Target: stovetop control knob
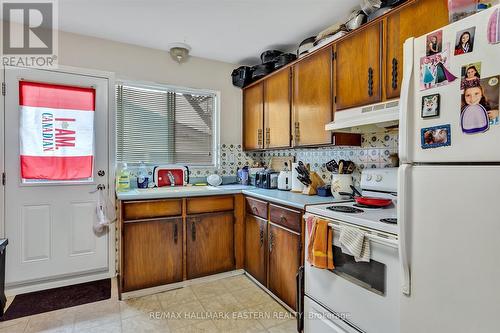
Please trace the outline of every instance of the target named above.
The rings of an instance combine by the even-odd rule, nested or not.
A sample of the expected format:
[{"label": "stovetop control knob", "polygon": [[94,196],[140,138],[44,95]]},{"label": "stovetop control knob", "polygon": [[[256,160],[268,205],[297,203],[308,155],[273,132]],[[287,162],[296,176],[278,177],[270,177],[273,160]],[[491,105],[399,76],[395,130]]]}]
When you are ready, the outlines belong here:
[{"label": "stovetop control knob", "polygon": [[383,178],[382,175],[376,175],[376,180],[375,178],[376,182],[381,182]]},{"label": "stovetop control knob", "polygon": [[371,174],[367,174],[366,179],[367,181],[371,181],[372,179],[372,175]]}]

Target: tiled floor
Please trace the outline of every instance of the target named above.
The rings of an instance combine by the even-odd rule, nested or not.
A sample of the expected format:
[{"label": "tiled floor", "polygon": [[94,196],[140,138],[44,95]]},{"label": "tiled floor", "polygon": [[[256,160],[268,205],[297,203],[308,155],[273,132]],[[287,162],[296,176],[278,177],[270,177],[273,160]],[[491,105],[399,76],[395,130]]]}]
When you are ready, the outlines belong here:
[{"label": "tiled floor", "polygon": [[122,332],[126,333],[147,332],[248,332],[289,333],[296,332],[296,321],[286,310],[244,275],[236,276],[130,300],[118,301],[115,280],[111,299],[4,322],[0,322],[0,333],[67,332],[90,332],[94,333],[107,332]]}]

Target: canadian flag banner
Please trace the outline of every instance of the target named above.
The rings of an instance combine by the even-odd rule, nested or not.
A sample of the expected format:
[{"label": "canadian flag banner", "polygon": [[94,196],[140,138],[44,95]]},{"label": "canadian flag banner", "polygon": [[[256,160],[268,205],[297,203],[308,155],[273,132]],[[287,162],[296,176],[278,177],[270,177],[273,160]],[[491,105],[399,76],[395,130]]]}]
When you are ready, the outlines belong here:
[{"label": "canadian flag banner", "polygon": [[93,170],[94,140],[95,89],[24,81],[19,81],[20,123],[20,151],[21,175],[23,179],[42,180],[78,180],[91,178]]}]

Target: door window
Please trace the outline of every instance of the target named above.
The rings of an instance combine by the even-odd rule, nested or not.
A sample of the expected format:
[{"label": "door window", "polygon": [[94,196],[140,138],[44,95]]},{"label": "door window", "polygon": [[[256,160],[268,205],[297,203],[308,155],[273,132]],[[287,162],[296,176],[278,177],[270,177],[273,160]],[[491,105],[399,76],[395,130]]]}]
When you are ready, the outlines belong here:
[{"label": "door window", "polygon": [[48,183],[73,181],[88,182],[93,182],[95,89],[89,88],[35,82],[19,81],[20,130],[20,154],[21,176],[23,183]]}]

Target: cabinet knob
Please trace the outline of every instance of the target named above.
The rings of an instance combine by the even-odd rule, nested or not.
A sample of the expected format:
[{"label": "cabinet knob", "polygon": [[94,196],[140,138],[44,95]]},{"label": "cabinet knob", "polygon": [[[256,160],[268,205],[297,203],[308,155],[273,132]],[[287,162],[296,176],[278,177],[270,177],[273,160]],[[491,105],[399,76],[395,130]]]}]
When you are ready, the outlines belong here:
[{"label": "cabinet knob", "polygon": [[174,243],[177,243],[178,237],[178,227],[177,223],[174,223]]},{"label": "cabinet knob", "polygon": [[262,247],[264,243],[264,229],[262,225],[260,228],[260,235],[259,233],[260,239],[260,247]]}]

